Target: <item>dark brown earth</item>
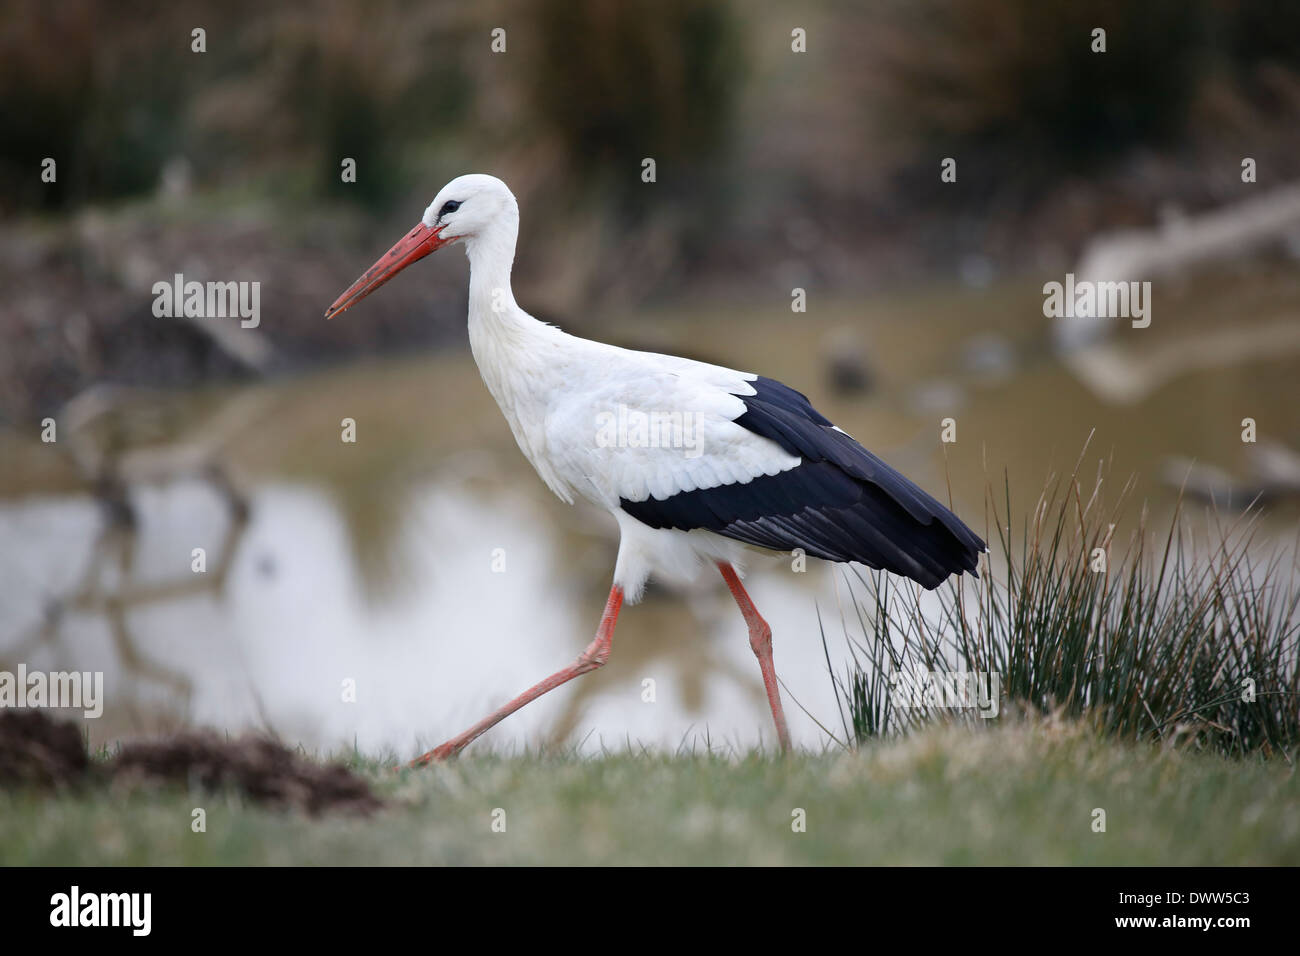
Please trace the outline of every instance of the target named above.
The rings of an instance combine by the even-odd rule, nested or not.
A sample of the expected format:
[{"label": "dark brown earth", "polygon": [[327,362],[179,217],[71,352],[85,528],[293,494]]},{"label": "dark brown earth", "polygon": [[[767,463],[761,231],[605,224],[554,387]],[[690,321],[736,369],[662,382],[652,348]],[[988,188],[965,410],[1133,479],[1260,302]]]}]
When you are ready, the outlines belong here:
[{"label": "dark brown earth", "polygon": [[381,801],[373,795],[367,782],[340,764],[320,765],[308,761],[275,741],[251,735],[228,741],[211,732],[184,733],[162,741],[127,744],[112,765],[117,777],[196,785],[212,790],[234,787],[256,802],[303,810],[314,815],[326,811],[369,813],[381,807]]},{"label": "dark brown earth", "polygon": [[317,765],[277,742],[254,734],[228,740],[210,731],[185,732],[160,741],[128,743],[108,764],[91,763],[76,725],[57,722],[41,711],[0,711],[0,787],[58,787],[111,780],[146,786],[171,783],[213,790],[236,789],[252,801],[278,808],[300,810],[312,815],[328,812],[367,814],[380,808],[383,802],[372,793],[368,783],[341,764]]},{"label": "dark brown earth", "polygon": [[34,786],[47,787],[69,784],[82,778],[88,770],[89,762],[79,731],[73,724],[56,722],[40,711],[0,710],[0,787]]}]

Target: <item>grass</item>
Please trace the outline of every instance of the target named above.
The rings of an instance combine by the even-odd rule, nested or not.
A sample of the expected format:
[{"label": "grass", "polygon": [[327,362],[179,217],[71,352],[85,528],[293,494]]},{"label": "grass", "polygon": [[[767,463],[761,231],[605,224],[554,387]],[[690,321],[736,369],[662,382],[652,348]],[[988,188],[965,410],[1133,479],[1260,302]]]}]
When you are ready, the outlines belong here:
[{"label": "grass", "polygon": [[1119,740],[1172,743],[1238,757],[1257,755],[1293,762],[1300,740],[1300,580],[1295,547],[1261,550],[1253,538],[1258,512],[1250,509],[1230,520],[1212,511],[1205,535],[1193,535],[1179,505],[1167,527],[1152,533],[1145,510],[1126,541],[1116,537],[1128,486],[1110,510],[1102,504],[1102,472],[1089,487],[1079,480],[1078,467],[1069,479],[1049,482],[1023,527],[1013,528],[1009,492],[1000,510],[990,494],[991,547],[1002,569],[978,580],[953,578],[931,598],[885,575],[859,575],[860,588],[851,587],[854,621],[840,620],[846,637],[854,625],[862,637],[848,637],[852,658],[847,674],[834,680],[842,696],[846,736],[858,742],[938,721],[978,720],[970,709],[956,710],[923,698],[918,706],[900,706],[891,691],[891,676],[905,687],[923,687],[936,676],[997,675],[1004,702],[1027,710],[1060,713]]},{"label": "grass", "polygon": [[[1078,721],[1005,718],[992,727],[933,726],[900,739],[874,741],[857,750],[792,756],[622,753],[586,760],[570,754],[509,756],[480,754],[422,771],[390,772],[384,760],[353,759],[389,805],[371,817],[325,816],[317,819],[252,806],[236,795],[139,788],[59,792],[0,791],[0,864],[1018,864],[1300,864],[1300,783],[1293,768],[1279,761],[1243,760],[1147,744],[1118,744]],[[207,810],[207,833],[191,833],[191,810],[198,805]],[[807,832],[792,832],[793,809],[806,810]],[[1092,831],[1095,808],[1106,810],[1106,833]],[[506,811],[504,834],[490,829],[496,808]]]}]

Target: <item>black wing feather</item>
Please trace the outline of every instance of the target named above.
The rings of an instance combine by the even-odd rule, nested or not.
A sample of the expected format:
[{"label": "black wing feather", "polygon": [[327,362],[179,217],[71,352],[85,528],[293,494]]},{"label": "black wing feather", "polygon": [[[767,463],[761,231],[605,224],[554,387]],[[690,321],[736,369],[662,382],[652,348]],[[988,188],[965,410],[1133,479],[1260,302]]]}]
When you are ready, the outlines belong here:
[{"label": "black wing feather", "polygon": [[756,477],[749,482],[683,492],[661,500],[621,501],[623,511],[653,528],[704,529],[753,545],[779,551],[802,548],[808,555],[834,561],[853,561],[907,576],[931,590],[953,573],[974,570],[986,544],[946,507],[834,426],[812,407],[804,395],[775,380],[760,377],[751,383],[757,394],[742,397],[747,409],[735,423],[778,444],[788,453],[803,458],[801,465],[776,475]]}]

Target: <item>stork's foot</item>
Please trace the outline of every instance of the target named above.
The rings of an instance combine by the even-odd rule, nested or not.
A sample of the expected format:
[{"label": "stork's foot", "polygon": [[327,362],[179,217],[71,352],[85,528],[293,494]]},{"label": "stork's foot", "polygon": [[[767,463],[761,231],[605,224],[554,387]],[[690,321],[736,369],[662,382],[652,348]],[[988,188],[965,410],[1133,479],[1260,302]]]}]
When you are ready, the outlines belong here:
[{"label": "stork's foot", "polygon": [[406,767],[413,769],[426,766],[435,762],[442,762],[457,756],[464,744],[459,745],[453,740],[445,743],[411,761]]},{"label": "stork's foot", "polygon": [[427,753],[423,753],[407,764],[407,769],[414,770],[418,767],[425,767],[433,763],[440,763],[453,757],[460,752],[460,747],[454,747],[449,739],[446,743],[435,747]]}]

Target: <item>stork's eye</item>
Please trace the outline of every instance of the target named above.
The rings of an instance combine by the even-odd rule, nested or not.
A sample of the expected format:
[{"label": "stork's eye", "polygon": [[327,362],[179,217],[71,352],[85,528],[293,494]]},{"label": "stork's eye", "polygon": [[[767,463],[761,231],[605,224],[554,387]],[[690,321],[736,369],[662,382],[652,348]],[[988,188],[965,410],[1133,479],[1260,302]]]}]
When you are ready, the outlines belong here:
[{"label": "stork's eye", "polygon": [[461,204],[461,201],[449,200],[441,207],[439,214],[439,218],[460,208]]}]

